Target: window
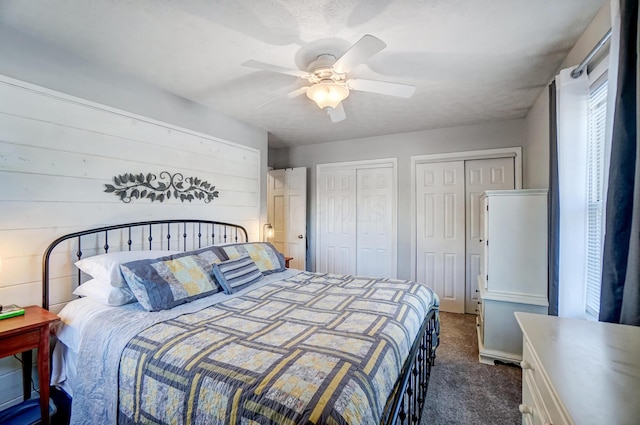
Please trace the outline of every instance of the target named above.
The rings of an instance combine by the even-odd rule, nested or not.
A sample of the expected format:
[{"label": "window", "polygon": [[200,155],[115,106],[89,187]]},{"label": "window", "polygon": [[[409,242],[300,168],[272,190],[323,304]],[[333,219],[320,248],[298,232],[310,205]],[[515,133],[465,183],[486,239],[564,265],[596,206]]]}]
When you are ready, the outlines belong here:
[{"label": "window", "polygon": [[606,71],[590,84],[588,103],[587,175],[586,210],[586,266],[585,311],[586,317],[597,320],[599,315],[600,301],[600,292],[602,268],[603,223],[605,203],[605,152],[608,84],[607,86]]},{"label": "window", "polygon": [[607,111],[608,91],[607,68],[610,61],[605,57],[587,73],[574,78],[570,75],[572,68],[563,69],[556,78],[557,100],[557,123],[558,176],[557,187],[560,206],[558,213],[559,226],[558,265],[558,315],[562,317],[597,319],[599,315],[599,307],[602,267],[603,237],[605,218],[606,180],[608,176],[608,160],[610,123],[608,119],[611,111]]}]

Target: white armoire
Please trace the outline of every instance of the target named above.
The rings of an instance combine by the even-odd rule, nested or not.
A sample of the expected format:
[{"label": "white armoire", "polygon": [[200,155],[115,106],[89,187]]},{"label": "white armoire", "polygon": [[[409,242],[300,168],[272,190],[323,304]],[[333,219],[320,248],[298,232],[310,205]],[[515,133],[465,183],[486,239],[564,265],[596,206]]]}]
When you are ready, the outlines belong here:
[{"label": "white armoire", "polygon": [[508,362],[519,362],[522,358],[522,335],[514,315],[516,311],[544,314],[548,313],[547,282],[547,190],[527,189],[529,190],[508,190],[486,191],[482,196],[483,231],[478,241],[483,247],[483,265],[482,272],[478,277],[478,289],[479,296],[477,322],[477,328],[480,362],[490,364],[497,360]]}]

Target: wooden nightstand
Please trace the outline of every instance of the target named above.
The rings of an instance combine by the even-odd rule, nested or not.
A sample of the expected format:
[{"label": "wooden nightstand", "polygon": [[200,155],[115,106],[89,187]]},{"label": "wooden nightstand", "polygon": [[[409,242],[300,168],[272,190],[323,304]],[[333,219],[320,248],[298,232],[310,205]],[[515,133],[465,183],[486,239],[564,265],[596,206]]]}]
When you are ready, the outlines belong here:
[{"label": "wooden nightstand", "polygon": [[0,320],[0,358],[16,354],[22,353],[23,363],[22,367],[23,377],[23,394],[25,400],[30,398],[31,385],[32,349],[38,348],[38,357],[37,361],[39,381],[41,417],[44,425],[49,424],[49,384],[50,366],[49,362],[50,356],[49,343],[50,325],[60,320],[58,316],[38,306],[25,307],[25,315]]},{"label": "wooden nightstand", "polygon": [[288,268],[290,267],[290,260],[294,259],[292,258],[294,257],[285,257],[285,267]]}]

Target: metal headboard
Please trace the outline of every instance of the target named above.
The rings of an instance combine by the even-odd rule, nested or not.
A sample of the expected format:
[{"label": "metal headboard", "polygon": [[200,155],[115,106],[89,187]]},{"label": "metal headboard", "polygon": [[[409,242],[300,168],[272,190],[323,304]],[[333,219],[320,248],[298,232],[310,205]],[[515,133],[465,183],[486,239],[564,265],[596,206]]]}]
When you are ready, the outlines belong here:
[{"label": "metal headboard", "polygon": [[[96,235],[103,243],[101,249],[106,253],[110,250],[109,241],[110,232],[124,229],[128,229],[128,238],[126,242],[126,246],[121,243],[117,247],[124,247],[131,252],[133,245],[132,235],[137,228],[148,232],[147,238],[149,250],[153,249],[153,244],[159,244],[162,249],[187,250],[188,242],[195,248],[217,243],[227,243],[248,242],[248,237],[246,229],[239,225],[215,221],[192,219],[174,219],[170,220],[161,220],[137,222],[107,226],[71,233],[60,237],[53,241],[45,251],[43,256],[42,297],[42,305],[45,310],[49,308],[50,257],[54,249],[61,243],[67,240],[77,238],[75,255],[79,261],[83,257],[82,246],[83,236]],[[173,241],[175,247],[171,248],[172,230],[175,234],[176,227],[181,233]],[[163,235],[165,241],[154,240],[154,233]],[[186,224],[190,224],[189,229],[193,229],[193,233],[189,235]],[[147,249],[145,241],[145,247],[141,247],[135,250]],[[81,271],[77,270],[79,283]],[[180,245],[180,236],[182,236],[182,249]]]}]

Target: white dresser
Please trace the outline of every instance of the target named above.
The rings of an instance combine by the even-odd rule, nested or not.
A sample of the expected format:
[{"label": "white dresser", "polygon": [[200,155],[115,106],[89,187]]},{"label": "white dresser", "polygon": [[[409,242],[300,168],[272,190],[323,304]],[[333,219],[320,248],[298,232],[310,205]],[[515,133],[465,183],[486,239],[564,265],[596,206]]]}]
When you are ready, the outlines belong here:
[{"label": "white dresser", "polygon": [[640,327],[622,325],[525,313],[514,313],[523,332],[522,391],[522,402],[520,409],[523,424],[634,425],[640,424]]},{"label": "white dresser", "polygon": [[483,227],[482,236],[479,242],[483,244],[482,272],[478,279],[479,300],[477,322],[479,357],[480,363],[493,364],[495,360],[516,363],[522,359],[522,336],[513,313],[517,311],[546,314],[548,310],[547,287],[547,190],[505,190],[485,192],[481,200]]}]

